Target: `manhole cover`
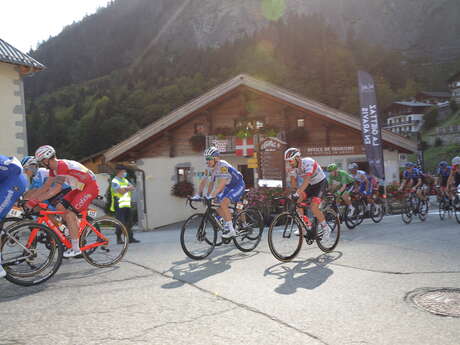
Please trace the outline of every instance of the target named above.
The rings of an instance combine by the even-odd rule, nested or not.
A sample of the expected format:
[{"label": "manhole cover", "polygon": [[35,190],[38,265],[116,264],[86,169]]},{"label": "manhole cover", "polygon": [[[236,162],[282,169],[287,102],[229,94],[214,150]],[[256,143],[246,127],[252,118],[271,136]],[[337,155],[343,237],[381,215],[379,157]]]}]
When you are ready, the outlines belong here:
[{"label": "manhole cover", "polygon": [[406,300],[409,300],[419,308],[434,314],[439,315],[453,317],[460,317],[460,289],[452,288],[421,288],[423,289],[418,289],[411,292],[406,296]]}]

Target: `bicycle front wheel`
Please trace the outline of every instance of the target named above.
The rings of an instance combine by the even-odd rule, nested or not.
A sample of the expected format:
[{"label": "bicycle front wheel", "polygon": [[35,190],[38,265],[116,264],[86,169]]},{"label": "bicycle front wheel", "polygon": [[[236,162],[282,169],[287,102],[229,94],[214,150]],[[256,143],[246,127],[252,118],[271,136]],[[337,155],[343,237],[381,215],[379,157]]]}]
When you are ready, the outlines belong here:
[{"label": "bicycle front wheel", "polygon": [[128,248],[129,238],[128,232],[125,226],[121,222],[114,218],[109,216],[103,216],[89,221],[89,225],[84,229],[80,237],[80,246],[83,256],[88,263],[97,267],[109,267],[119,262],[123,258],[126,253]]},{"label": "bicycle front wheel", "polygon": [[447,205],[448,205],[445,198],[442,198],[439,202],[439,216],[441,220],[444,220],[447,212]]},{"label": "bicycle front wheel", "polygon": [[188,257],[194,260],[200,260],[206,258],[213,250],[216,244],[217,238],[217,232],[216,225],[212,223],[212,221],[202,213],[198,213],[189,217],[184,223],[181,230],[180,239],[181,245],[184,252]]},{"label": "bicycle front wheel", "polygon": [[405,224],[410,224],[412,220],[412,202],[409,196],[404,202],[403,208],[401,213],[402,219]]},{"label": "bicycle front wheel", "polygon": [[425,221],[427,217],[429,209],[429,205],[427,200],[422,200],[420,199],[418,206],[418,216],[421,221]]},{"label": "bicycle front wheel", "polygon": [[286,262],[290,261],[297,256],[302,246],[303,240],[303,227],[299,220],[290,213],[285,211],[274,218],[270,226],[268,233],[268,242],[270,250],[274,257],[281,261]]},{"label": "bicycle front wheel", "polygon": [[56,234],[50,229],[44,225],[38,224],[31,221],[23,221],[14,224],[6,229],[0,240],[0,249],[2,265],[7,273],[6,278],[12,283],[23,286],[30,286],[40,284],[51,278],[58,270],[61,264],[64,249]]},{"label": "bicycle front wheel", "polygon": [[234,227],[237,235],[233,240],[236,247],[240,250],[244,252],[249,252],[256,248],[261,240],[264,226],[262,216],[258,210],[253,208],[248,208],[243,210],[237,214],[234,220]]},{"label": "bicycle front wheel", "polygon": [[370,216],[372,220],[374,223],[378,223],[382,221],[384,216],[384,207],[382,202],[380,201],[376,201],[370,205]]}]

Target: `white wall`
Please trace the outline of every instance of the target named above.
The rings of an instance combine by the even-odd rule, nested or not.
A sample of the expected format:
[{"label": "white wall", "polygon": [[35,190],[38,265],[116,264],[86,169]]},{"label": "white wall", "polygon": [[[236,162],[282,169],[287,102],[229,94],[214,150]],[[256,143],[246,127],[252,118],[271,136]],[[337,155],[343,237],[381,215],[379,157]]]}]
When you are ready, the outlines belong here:
[{"label": "white wall", "polygon": [[16,66],[0,62],[0,150],[0,154],[8,156],[16,156],[21,159],[27,152],[27,138],[25,114],[24,96],[22,79],[20,75],[16,70]]},{"label": "white wall", "polygon": [[173,158],[166,157],[146,158],[137,162],[137,166],[145,172],[145,190],[146,194],[147,228],[151,229],[181,221],[185,220],[188,216],[196,212],[185,205],[185,199],[176,197],[171,195],[171,188],[176,182],[176,167],[192,167],[193,181],[197,189],[200,178],[199,173],[204,172],[205,166],[205,162],[201,154],[196,156],[175,157]]}]

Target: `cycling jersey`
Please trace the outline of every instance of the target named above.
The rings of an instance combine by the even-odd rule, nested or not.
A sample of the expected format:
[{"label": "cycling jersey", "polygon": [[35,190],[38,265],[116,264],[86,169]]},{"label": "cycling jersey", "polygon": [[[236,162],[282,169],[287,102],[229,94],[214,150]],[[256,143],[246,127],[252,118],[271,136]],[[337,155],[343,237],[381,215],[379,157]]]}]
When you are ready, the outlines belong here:
[{"label": "cycling jersey", "polygon": [[287,170],[287,177],[311,177],[310,184],[312,185],[317,184],[321,182],[326,179],[326,177],[321,167],[314,159],[308,157],[306,158],[302,158],[299,164],[299,168],[293,168],[289,167]]},{"label": "cycling jersey", "polygon": [[14,157],[8,157],[0,155],[0,220],[6,216],[14,204],[24,192],[28,184],[26,176],[23,172],[22,164]]},{"label": "cycling jersey", "polygon": [[451,171],[451,167],[449,166],[445,168],[441,168],[439,167],[436,172],[436,175],[442,177],[449,177]]},{"label": "cycling jersey", "polygon": [[237,186],[244,184],[243,177],[241,173],[231,165],[227,162],[223,160],[218,160],[214,168],[206,168],[205,175],[210,177],[211,181],[215,183],[216,179],[228,179],[226,186],[232,187]]},{"label": "cycling jersey", "polygon": [[363,183],[363,177],[367,179],[369,179],[367,174],[366,172],[361,170],[357,170],[355,174],[351,174],[352,178],[356,181],[361,183],[362,181]]},{"label": "cycling jersey", "polygon": [[46,181],[49,175],[49,173],[48,169],[44,168],[39,168],[36,173],[35,176],[32,177],[31,182],[31,183],[28,189],[37,189],[42,187]]},{"label": "cycling jersey", "polygon": [[331,184],[332,184],[332,180],[333,181],[339,182],[341,186],[346,185],[352,184],[354,181],[353,177],[345,171],[343,170],[337,170],[337,175],[335,176],[332,175],[332,173],[329,174],[328,179],[328,183]]},{"label": "cycling jersey", "polygon": [[88,185],[96,184],[96,179],[94,173],[90,170],[81,164],[75,161],[62,159],[57,161],[58,163],[56,170],[50,169],[49,175],[50,177],[63,176],[67,184],[73,189],[77,189],[82,190]]},{"label": "cycling jersey", "polygon": [[415,183],[419,181],[417,180],[423,178],[423,175],[420,169],[416,168],[413,168],[412,171],[405,170],[403,174],[403,178],[407,180],[413,180]]}]

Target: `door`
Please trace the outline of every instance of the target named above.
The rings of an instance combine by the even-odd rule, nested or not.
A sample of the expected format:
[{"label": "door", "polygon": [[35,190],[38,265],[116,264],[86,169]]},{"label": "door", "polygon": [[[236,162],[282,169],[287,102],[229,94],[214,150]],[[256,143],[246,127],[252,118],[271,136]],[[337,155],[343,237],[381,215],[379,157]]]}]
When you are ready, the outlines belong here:
[{"label": "door", "polygon": [[254,186],[254,169],[252,168],[248,168],[248,165],[238,165],[238,170],[242,173],[246,187],[247,188],[253,188]]}]

